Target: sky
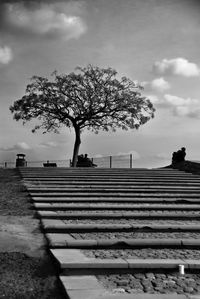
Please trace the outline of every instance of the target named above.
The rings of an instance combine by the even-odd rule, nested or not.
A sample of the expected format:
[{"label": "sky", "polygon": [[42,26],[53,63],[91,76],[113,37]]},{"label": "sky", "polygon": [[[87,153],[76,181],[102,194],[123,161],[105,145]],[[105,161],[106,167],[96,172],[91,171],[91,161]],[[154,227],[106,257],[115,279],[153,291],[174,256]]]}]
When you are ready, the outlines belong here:
[{"label": "sky", "polygon": [[134,81],[139,81],[144,87],[143,94],[150,99],[156,108],[155,117],[137,130],[110,132],[101,132],[97,135],[87,131],[83,132],[80,153],[88,153],[90,157],[133,153],[134,164],[140,167],[149,166],[163,166],[169,164],[172,152],[184,146],[186,150],[188,160],[200,160],[200,83],[200,57],[199,53],[200,45],[200,3],[196,0],[71,0],[35,0],[23,1],[22,0],[0,1],[0,162],[9,161],[15,161],[16,153],[25,153],[27,161],[44,160],[59,160],[71,158],[74,140],[74,131],[64,127],[59,134],[51,133],[43,135],[42,132],[30,133],[33,126],[30,122],[23,126],[21,122],[16,122],[9,110],[10,106],[24,95],[26,86],[33,75],[38,75],[48,77],[56,70],[60,73],[69,73],[79,66],[85,67],[89,64],[101,67],[111,67],[117,70],[119,77],[126,76]]}]

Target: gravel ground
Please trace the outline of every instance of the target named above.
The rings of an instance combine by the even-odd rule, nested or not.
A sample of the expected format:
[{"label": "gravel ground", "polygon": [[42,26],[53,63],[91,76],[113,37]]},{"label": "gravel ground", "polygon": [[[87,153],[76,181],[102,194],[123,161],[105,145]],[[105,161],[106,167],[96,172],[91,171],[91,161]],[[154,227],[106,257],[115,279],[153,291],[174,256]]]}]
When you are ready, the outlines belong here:
[{"label": "gravel ground", "polygon": [[[21,252],[4,252],[0,251],[0,298],[5,299],[60,299],[65,298],[58,284],[56,271],[49,256],[45,252],[41,258],[29,256]],[[24,216],[33,216],[33,210],[31,210],[31,206],[28,195],[24,187],[16,170],[12,169],[0,169],[0,218],[5,219],[6,216],[13,217],[13,222],[20,217],[22,221]],[[0,242],[4,242],[1,239]]]},{"label": "gravel ground", "polygon": [[155,225],[159,224],[163,225],[165,224],[174,225],[172,224],[187,225],[200,224],[200,221],[198,220],[185,220],[187,221],[181,220],[175,220],[169,219],[163,220],[151,219],[153,220],[137,219],[138,220],[130,219],[126,219],[121,218],[117,219],[93,219],[95,220],[89,219],[76,219],[62,220],[67,224],[130,224],[135,225],[133,224]]},{"label": "gravel ground", "polygon": [[200,250],[178,249],[166,249],[168,248],[162,249],[143,248],[141,249],[126,249],[118,250],[120,249],[108,250],[101,249],[97,250],[85,250],[83,251],[85,255],[91,258],[106,259],[116,259],[120,258],[127,259],[135,259],[139,258],[146,259],[150,258],[151,259],[180,259],[178,258],[188,259],[188,255],[191,259],[195,259],[199,260],[200,258]]},{"label": "gravel ground", "polygon": [[166,294],[170,293],[187,294],[195,294],[200,293],[200,274],[186,274],[183,276],[178,275],[177,273],[164,274],[158,273],[148,272],[144,274],[140,273],[117,275],[99,275],[97,277],[104,287],[110,290],[115,293],[129,293],[133,294],[138,293],[161,293]]},{"label": "gravel ground", "polygon": [[96,239],[94,240],[101,239],[131,239],[129,238],[134,239],[136,238],[143,239],[153,238],[158,239],[168,238],[173,239],[173,238],[178,239],[182,238],[183,239],[187,239],[191,238],[198,239],[200,238],[200,233],[180,232],[172,232],[174,233],[166,232],[161,233],[157,232],[152,232],[154,233],[148,232],[99,232],[97,233],[71,233],[70,235],[74,237],[76,239]]}]

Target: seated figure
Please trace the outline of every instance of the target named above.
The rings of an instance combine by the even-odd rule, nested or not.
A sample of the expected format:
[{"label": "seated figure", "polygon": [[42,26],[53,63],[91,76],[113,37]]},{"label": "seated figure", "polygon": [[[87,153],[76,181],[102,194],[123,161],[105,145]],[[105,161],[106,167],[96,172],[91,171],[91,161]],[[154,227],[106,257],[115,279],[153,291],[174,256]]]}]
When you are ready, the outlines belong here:
[{"label": "seated figure", "polygon": [[77,167],[96,167],[97,165],[92,162],[93,161],[89,159],[87,154],[86,153],[84,157],[82,154],[78,156]]},{"label": "seated figure", "polygon": [[185,161],[186,151],[185,147],[182,147],[181,150],[176,151],[178,152],[173,152],[172,157],[172,164],[173,164]]}]

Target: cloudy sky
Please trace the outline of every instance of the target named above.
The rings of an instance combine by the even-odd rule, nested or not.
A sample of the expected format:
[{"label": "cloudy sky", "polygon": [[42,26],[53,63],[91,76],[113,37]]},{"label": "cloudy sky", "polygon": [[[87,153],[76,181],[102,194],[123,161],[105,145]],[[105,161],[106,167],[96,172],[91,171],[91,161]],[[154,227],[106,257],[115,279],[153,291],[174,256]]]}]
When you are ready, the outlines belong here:
[{"label": "cloudy sky", "polygon": [[24,125],[13,120],[9,108],[12,103],[23,96],[26,86],[33,75],[49,76],[55,70],[62,73],[68,73],[74,70],[76,66],[85,66],[90,63],[102,67],[111,67],[117,70],[120,76],[126,76],[133,80],[137,80],[144,85],[144,95],[148,96],[154,104],[156,109],[155,118],[142,127],[137,131],[92,134],[85,130],[82,137],[81,153],[87,153],[91,156],[100,155],[115,155],[125,153],[134,153],[134,157],[150,165],[165,165],[170,159],[172,152],[183,146],[187,148],[187,158],[193,160],[200,160],[200,58],[199,54],[200,44],[200,4],[194,0],[88,0],[82,1],[54,0],[0,1],[0,101],[1,105],[0,114],[0,161],[15,161],[15,155],[22,152],[27,155],[27,160],[66,159],[71,157],[74,138],[74,133],[66,128],[58,134],[31,133],[31,124]]}]

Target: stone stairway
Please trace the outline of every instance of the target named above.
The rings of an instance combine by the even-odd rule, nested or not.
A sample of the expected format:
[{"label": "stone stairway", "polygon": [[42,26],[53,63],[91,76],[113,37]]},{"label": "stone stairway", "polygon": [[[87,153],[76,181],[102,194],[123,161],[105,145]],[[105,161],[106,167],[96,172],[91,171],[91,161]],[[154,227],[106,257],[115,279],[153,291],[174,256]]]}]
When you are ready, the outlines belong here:
[{"label": "stone stairway", "polygon": [[[179,273],[184,270],[189,274],[200,269],[200,176],[169,169],[123,169],[61,168],[21,168],[20,172],[35,207],[37,215],[41,220],[42,227],[48,241],[50,250],[60,267],[60,278],[66,291],[67,296],[71,299],[108,298],[181,298],[200,298],[196,296],[200,291],[200,277],[190,276],[195,282],[194,287],[180,286],[185,277]],[[174,273],[173,287],[168,287],[168,277]],[[132,275],[131,280],[126,284],[128,275]],[[158,283],[161,276],[162,283]],[[98,279],[93,275],[98,275]]]}]

